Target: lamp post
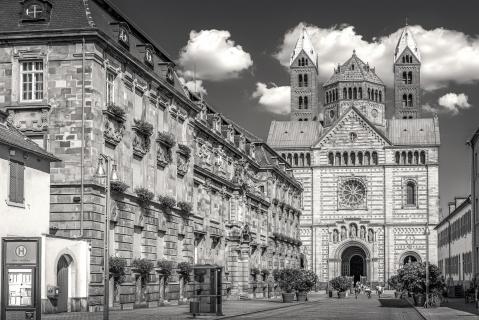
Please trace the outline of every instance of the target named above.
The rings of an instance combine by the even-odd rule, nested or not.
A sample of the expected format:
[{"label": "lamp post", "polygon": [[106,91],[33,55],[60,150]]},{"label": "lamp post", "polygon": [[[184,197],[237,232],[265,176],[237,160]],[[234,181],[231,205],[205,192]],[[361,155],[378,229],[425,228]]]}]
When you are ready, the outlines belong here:
[{"label": "lamp post", "polygon": [[428,222],[425,227],[425,229],[424,233],[426,237],[426,261],[425,265],[426,271],[426,289],[425,306],[428,306],[429,298],[429,236],[430,232]]},{"label": "lamp post", "polygon": [[[116,169],[116,164],[112,164],[111,177],[110,174],[110,163],[113,162],[112,158],[101,153],[98,162],[98,167],[95,175],[100,178],[106,178],[105,193],[106,193],[105,208],[105,216],[104,239],[104,299],[103,320],[109,320],[109,213],[110,191],[110,185],[111,181],[117,181],[118,179]],[[107,162],[106,163],[106,171],[104,170],[103,165],[103,161]]]}]

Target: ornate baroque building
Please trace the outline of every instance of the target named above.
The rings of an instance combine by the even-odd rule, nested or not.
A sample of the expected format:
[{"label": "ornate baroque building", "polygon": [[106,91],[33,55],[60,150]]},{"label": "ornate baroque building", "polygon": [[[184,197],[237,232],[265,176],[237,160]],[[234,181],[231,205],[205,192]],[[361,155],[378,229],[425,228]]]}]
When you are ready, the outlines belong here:
[{"label": "ornate baroque building", "polygon": [[[42,293],[43,311],[101,310],[103,301],[103,277],[105,213],[105,182],[95,175],[101,157],[108,156],[120,180],[111,191],[109,238],[110,255],[127,259],[125,282],[118,284],[111,280],[111,307],[126,309],[138,306],[155,306],[162,302],[191,294],[189,290],[181,290],[178,275],[174,271],[165,292],[164,276],[156,261],[188,262],[195,264],[211,264],[224,267],[224,294],[233,297],[255,294],[261,296],[268,293],[268,275],[252,277],[251,271],[300,266],[299,222],[302,186],[294,179],[290,164],[264,142],[223,116],[180,84],[173,60],[150,38],[107,0],[78,0],[64,1],[42,0],[8,0],[0,12],[0,108],[9,114],[8,121],[31,139],[62,160],[51,165],[50,231],[60,237],[87,240],[91,247],[88,277],[82,281],[74,279],[80,261],[71,248],[65,247],[54,260],[48,262],[59,275],[47,285],[62,287],[58,302]],[[152,262],[154,266],[145,279],[132,265],[133,260],[142,258]],[[153,198],[142,202],[140,196],[148,198],[150,192]]]},{"label": "ornate baroque building", "polygon": [[[301,219],[301,236],[309,265],[319,276],[323,285],[337,275],[353,276],[355,280],[384,282],[405,262],[413,260],[424,261],[428,253],[431,262],[437,263],[437,239],[434,228],[438,221],[438,203],[439,127],[437,117],[423,119],[420,114],[420,78],[421,54],[407,25],[403,30],[395,51],[393,64],[394,78],[394,102],[386,106],[386,87],[372,66],[360,59],[355,52],[347,61],[335,68],[330,79],[323,84],[321,95],[316,84],[318,73],[317,64],[318,58],[305,28],[293,52],[290,64],[291,76],[291,121],[272,121],[267,141],[293,168],[294,174],[304,187],[303,199],[304,213]],[[386,108],[394,108],[394,117],[387,118]],[[427,224],[431,234],[427,240],[425,233]],[[305,83],[305,76],[312,81]],[[313,109],[321,104],[321,109]],[[319,115],[315,122],[315,114]]]}]

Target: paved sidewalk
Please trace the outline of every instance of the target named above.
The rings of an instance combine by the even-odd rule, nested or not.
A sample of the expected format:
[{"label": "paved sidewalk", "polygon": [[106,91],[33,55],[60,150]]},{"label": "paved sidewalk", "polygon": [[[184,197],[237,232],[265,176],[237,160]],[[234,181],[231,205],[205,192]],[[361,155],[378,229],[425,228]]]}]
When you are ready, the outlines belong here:
[{"label": "paved sidewalk", "polygon": [[425,320],[452,320],[456,319],[473,320],[479,320],[479,316],[477,314],[477,310],[474,310],[474,304],[465,304],[463,299],[449,299],[449,303],[443,303],[441,307],[427,308],[413,306],[421,315]]},{"label": "paved sidewalk", "polygon": [[[181,320],[194,318],[189,313],[189,305],[174,305],[161,307],[138,309],[126,311],[110,311],[110,320],[127,320],[131,319],[144,320]],[[197,318],[204,319],[225,319],[233,316],[237,316],[267,310],[279,309],[302,304],[297,302],[291,303],[284,303],[279,299],[250,300],[230,301],[224,301],[223,306],[223,317],[209,316],[202,316]],[[42,320],[102,320],[102,312],[78,312],[76,313],[46,314],[42,315]],[[326,294],[312,293],[308,295],[310,302],[326,299]]]}]

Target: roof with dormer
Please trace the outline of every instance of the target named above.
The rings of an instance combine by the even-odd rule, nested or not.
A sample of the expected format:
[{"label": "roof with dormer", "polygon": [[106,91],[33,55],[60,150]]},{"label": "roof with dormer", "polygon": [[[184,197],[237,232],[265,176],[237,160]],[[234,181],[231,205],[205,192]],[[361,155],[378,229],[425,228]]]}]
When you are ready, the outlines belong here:
[{"label": "roof with dormer", "polygon": [[301,34],[297,41],[296,45],[293,51],[290,62],[290,66],[292,65],[298,56],[303,50],[305,53],[317,68],[317,55],[312,42],[307,32],[305,27],[303,27]]},{"label": "roof with dormer", "polygon": [[418,47],[413,35],[408,26],[407,24],[403,29],[400,37],[397,44],[394,55],[394,62],[398,62],[397,61],[406,48],[409,48],[411,52],[412,52],[419,62],[421,62],[421,55]]},{"label": "roof with dormer", "polygon": [[343,82],[350,81],[358,82],[365,81],[381,85],[385,85],[383,82],[375,72],[375,68],[370,67],[369,64],[365,63],[357,56],[354,50],[352,56],[345,63],[334,70],[334,74],[332,76],[329,80],[325,82],[323,86],[327,86],[338,82],[345,81]]},{"label": "roof with dormer", "polygon": [[322,133],[323,128],[319,121],[305,121],[301,122],[297,121],[272,121],[270,127],[267,142],[270,145],[275,148],[299,148],[310,147]]}]

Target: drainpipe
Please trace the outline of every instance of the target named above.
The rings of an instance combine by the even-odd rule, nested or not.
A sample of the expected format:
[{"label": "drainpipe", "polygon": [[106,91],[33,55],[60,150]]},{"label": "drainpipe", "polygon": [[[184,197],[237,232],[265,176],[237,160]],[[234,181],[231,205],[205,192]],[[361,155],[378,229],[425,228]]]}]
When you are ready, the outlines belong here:
[{"label": "drainpipe", "polygon": [[81,185],[80,196],[81,200],[80,205],[80,233],[79,237],[82,238],[83,236],[84,205],[84,162],[85,134],[85,39],[86,38],[82,37],[82,84],[81,99],[82,103],[81,128],[81,152],[80,167]]}]

